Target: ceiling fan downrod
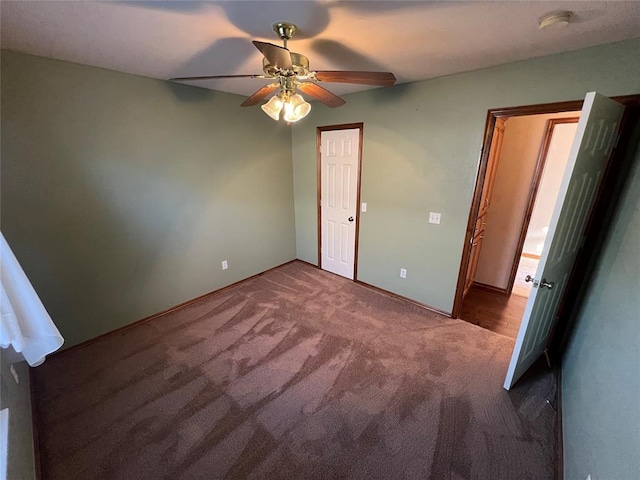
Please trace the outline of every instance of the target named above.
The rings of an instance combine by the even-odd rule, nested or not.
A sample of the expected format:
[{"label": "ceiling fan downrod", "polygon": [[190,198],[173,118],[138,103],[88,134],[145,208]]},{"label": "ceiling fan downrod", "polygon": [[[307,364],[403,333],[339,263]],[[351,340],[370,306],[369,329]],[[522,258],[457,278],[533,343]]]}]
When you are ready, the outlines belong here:
[{"label": "ceiling fan downrod", "polygon": [[287,43],[294,35],[297,31],[297,26],[294,24],[286,22],[277,22],[272,25],[273,29],[281,39],[283,43],[284,48],[288,48]]}]

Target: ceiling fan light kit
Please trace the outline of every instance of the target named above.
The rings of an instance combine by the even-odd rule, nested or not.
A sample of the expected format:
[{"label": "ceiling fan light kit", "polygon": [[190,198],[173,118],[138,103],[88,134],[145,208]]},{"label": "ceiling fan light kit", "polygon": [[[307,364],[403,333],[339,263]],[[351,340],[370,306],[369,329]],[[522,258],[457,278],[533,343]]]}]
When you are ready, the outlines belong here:
[{"label": "ceiling fan light kit", "polygon": [[295,122],[305,117],[309,113],[311,109],[311,105],[307,102],[304,99],[301,95],[296,93],[297,94],[290,95],[289,99],[284,104],[284,120],[290,123]]},{"label": "ceiling fan light kit", "polygon": [[284,111],[284,120],[288,123],[293,123],[298,121],[305,117],[311,111],[311,106],[300,94],[287,92],[280,92],[260,107],[264,112],[273,119],[277,121],[279,120],[281,112]]},{"label": "ceiling fan light kit", "polygon": [[261,109],[268,115],[275,120],[278,121],[280,116],[280,113],[283,107],[283,103],[279,96],[275,94],[271,99],[261,106]]},{"label": "ceiling fan light kit", "polygon": [[396,80],[394,75],[390,72],[332,71],[314,71],[310,70],[308,57],[288,50],[288,42],[298,30],[296,25],[286,22],[278,22],[271,26],[283,42],[283,47],[261,41],[253,41],[254,46],[263,54],[263,75],[229,75],[173,78],[172,81],[183,81],[206,80],[224,78],[254,78],[274,80],[276,81],[262,87],[242,103],[243,107],[256,105],[278,90],[267,102],[261,105],[261,109],[274,120],[278,121],[282,112],[284,112],[283,119],[289,123],[297,122],[309,114],[312,106],[301,96],[300,91],[332,108],[343,105],[345,101],[319,85],[317,82],[364,84],[378,86],[392,86]]}]

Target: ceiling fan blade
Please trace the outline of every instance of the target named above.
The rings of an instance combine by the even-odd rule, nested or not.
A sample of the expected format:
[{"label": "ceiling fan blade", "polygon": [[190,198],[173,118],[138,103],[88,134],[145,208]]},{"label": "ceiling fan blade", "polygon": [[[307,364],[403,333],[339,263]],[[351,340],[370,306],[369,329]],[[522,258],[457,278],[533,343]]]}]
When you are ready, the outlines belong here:
[{"label": "ceiling fan blade", "polygon": [[298,84],[297,89],[317,99],[326,105],[332,108],[338,107],[346,103],[345,100],[339,97],[315,83],[309,82],[306,82]]},{"label": "ceiling fan blade", "polygon": [[241,105],[242,107],[246,107],[255,105],[259,103],[280,86],[278,83],[274,83],[262,87],[252,95],[245,100]]},{"label": "ceiling fan blade", "polygon": [[254,75],[225,75],[205,76],[181,77],[171,78],[170,81],[184,81],[205,80],[217,79],[234,78],[271,78],[264,75],[260,75],[256,74]]},{"label": "ceiling fan blade", "polygon": [[272,65],[278,68],[289,70],[293,68],[291,57],[289,50],[285,48],[269,43],[257,41],[253,41],[253,44],[258,48],[268,61]]},{"label": "ceiling fan blade", "polygon": [[318,71],[314,73],[318,81],[327,82],[361,84],[383,86],[391,86],[397,81],[392,72],[377,72],[355,71]]}]

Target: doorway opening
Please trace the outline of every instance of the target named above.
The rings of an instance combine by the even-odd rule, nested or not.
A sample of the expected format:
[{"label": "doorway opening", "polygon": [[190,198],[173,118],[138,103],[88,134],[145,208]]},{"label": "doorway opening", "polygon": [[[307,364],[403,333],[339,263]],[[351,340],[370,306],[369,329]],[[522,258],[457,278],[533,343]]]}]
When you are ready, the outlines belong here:
[{"label": "doorway opening", "polygon": [[357,280],[357,265],[360,216],[359,215],[363,134],[363,123],[317,127],[317,208],[318,230],[318,264],[320,268],[353,280]]},{"label": "doorway opening", "polygon": [[[584,288],[586,280],[575,273],[583,269],[584,262],[590,262],[595,249],[587,242],[602,222],[596,213],[612,194],[615,173],[624,160],[618,145],[626,145],[630,139],[629,115],[640,100],[638,95],[609,98],[594,92],[588,92],[583,102],[569,102],[492,110],[488,112],[484,143],[466,234],[452,316],[459,318],[467,284],[469,272],[477,273],[470,261],[473,247],[481,243],[474,241],[479,229],[485,228],[478,218],[486,179],[491,155],[495,155],[497,142],[493,141],[498,119],[536,114],[575,111],[581,107],[580,116],[548,229],[548,238],[544,239],[538,267],[534,278],[529,278],[534,287],[526,303],[503,387],[508,390],[544,352],[550,365],[553,339],[567,331],[567,319],[562,317],[571,311],[577,298],[576,292]],[[526,238],[526,230],[522,235],[522,245]]]},{"label": "doorway opening", "polygon": [[528,299],[533,284],[530,279],[534,277],[547,236],[555,203],[577,128],[579,117],[579,112],[575,112],[575,116],[552,118],[547,121],[543,138],[538,162],[543,162],[536,169],[540,174],[534,174],[531,196],[523,224],[516,254],[519,255],[513,265],[510,279],[511,293]]},{"label": "doorway opening", "polygon": [[498,119],[494,128],[493,143],[488,160],[487,171],[482,188],[483,192],[472,244],[472,251],[463,294],[461,318],[465,320],[509,337],[516,338],[538,264],[579,119],[579,111],[513,116],[506,116]]}]

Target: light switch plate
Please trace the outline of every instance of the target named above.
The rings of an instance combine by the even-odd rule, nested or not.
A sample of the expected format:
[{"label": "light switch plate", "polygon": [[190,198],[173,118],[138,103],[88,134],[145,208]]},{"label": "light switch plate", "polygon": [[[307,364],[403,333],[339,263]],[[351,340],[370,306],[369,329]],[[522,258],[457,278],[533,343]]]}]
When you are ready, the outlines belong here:
[{"label": "light switch plate", "polygon": [[366,212],[367,210],[367,203],[363,202],[361,205],[361,212]]},{"label": "light switch plate", "polygon": [[224,270],[228,269],[228,264],[227,260],[223,260],[225,261],[222,261],[222,269]]},{"label": "light switch plate", "polygon": [[430,212],[429,215],[429,223],[436,224],[440,224],[441,217],[441,213]]},{"label": "light switch plate", "polygon": [[402,278],[406,278],[407,272],[407,270],[403,268],[401,268],[400,271],[400,277]]}]

